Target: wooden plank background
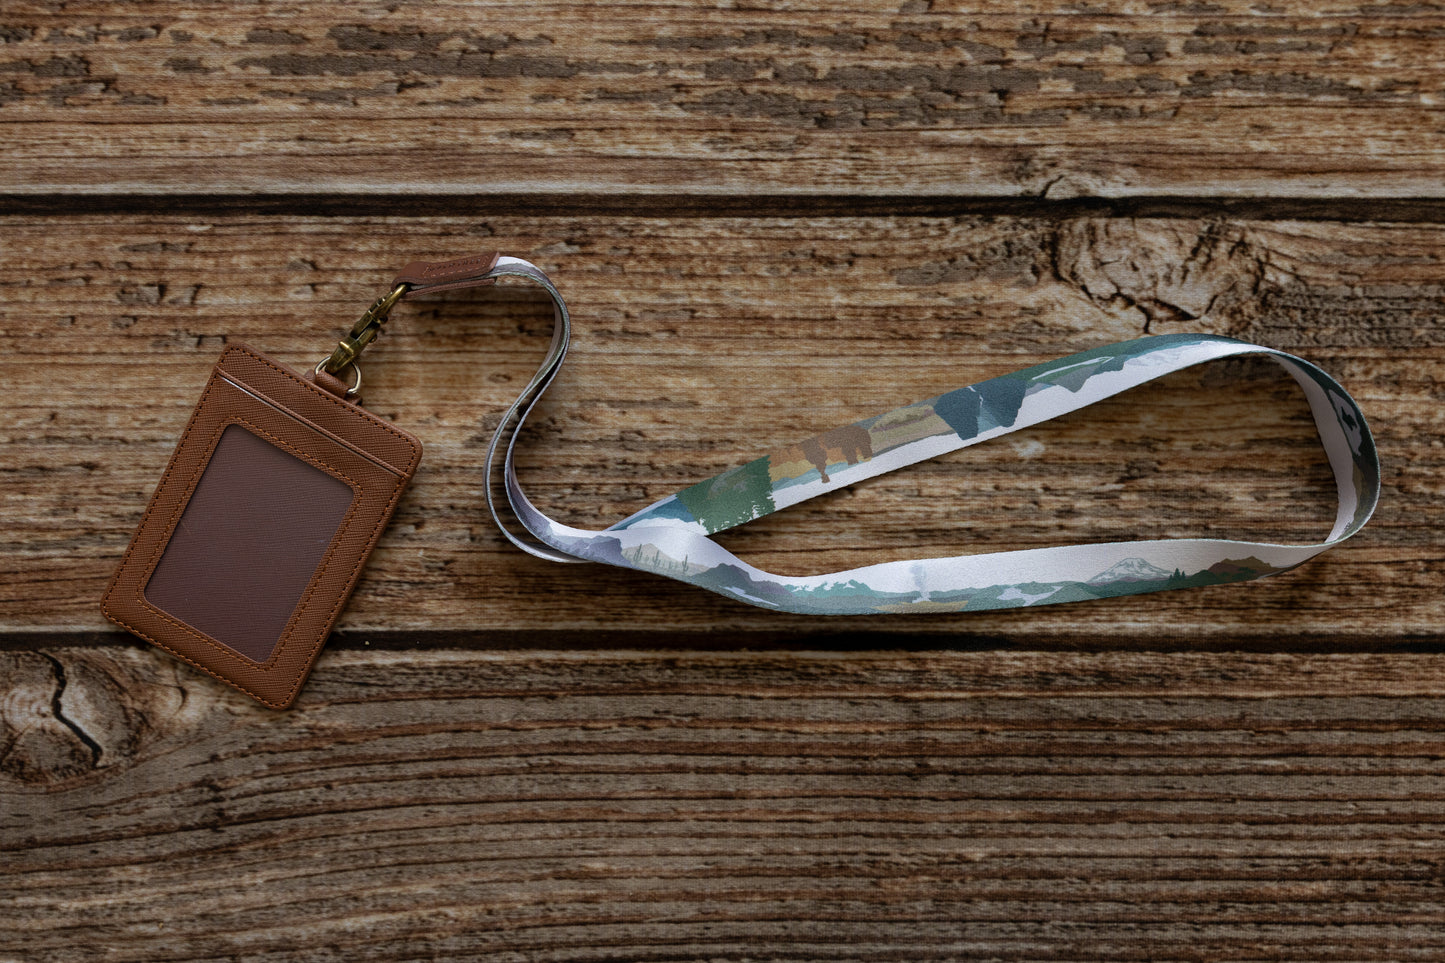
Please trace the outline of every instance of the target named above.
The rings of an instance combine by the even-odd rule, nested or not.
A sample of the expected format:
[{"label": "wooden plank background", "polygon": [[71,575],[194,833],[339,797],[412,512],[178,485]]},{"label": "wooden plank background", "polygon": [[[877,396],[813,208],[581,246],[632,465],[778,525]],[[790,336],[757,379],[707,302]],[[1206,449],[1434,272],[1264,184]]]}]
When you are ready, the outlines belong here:
[{"label": "wooden plank background", "polygon": [[[6,3],[0,20],[0,500],[0,960],[1436,959],[1445,957],[1441,482],[1445,361],[1444,10],[1430,5],[976,4],[388,3],[97,3]],[[698,479],[819,430],[1052,357],[1145,333],[1207,330],[1298,352],[1338,376],[1365,408],[1380,447],[1386,492],[1366,532],[1293,573],[1256,583],[974,616],[805,620],[618,570],[547,565],[508,548],[486,519],[477,468],[492,425],[542,354],[551,314],[541,293],[511,284],[403,307],[367,362],[367,404],[423,437],[424,463],[295,710],[275,714],[107,627],[96,603],[221,344],[241,339],[298,366],[313,362],[404,262],[495,248],[537,262],[566,294],[578,327],[568,366],[525,440],[523,482],[551,514],[597,528]],[[1334,515],[1331,481],[1299,392],[1270,364],[1230,363],[1186,372],[1098,407],[761,520],[726,541],[763,568],[815,573],[884,559],[1171,535],[1319,539]]]},{"label": "wooden plank background", "polygon": [[741,3],[414,2],[209,4],[11,1],[0,70],[9,146],[0,164],[15,192],[442,192],[524,195],[540,192],[1002,196],[1270,195],[1438,197],[1445,137],[1432,116],[1445,74],[1438,48],[1445,12],[1435,5],[1297,4],[1291,10],[1247,0],[1186,4],[1116,0],[1110,4],[977,2]]}]

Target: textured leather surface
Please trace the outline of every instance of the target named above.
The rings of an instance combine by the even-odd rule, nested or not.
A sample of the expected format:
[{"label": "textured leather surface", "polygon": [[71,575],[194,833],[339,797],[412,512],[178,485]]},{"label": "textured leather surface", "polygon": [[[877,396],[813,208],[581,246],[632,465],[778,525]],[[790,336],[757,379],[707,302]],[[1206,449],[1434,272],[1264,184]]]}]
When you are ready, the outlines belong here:
[{"label": "textured leather surface", "polygon": [[403,471],[408,464],[414,464],[419,444],[416,439],[353,403],[348,402],[318,388],[293,371],[243,345],[224,353],[217,367],[219,371],[264,398],[282,399],[281,404],[297,418],[330,435],[352,441],[394,471]]},{"label": "textured leather surface", "polygon": [[[241,344],[224,350],[101,604],[107,618],[271,706],[281,708],[292,703],[419,460],[422,448],[415,438],[361,408],[331,395],[291,370]],[[278,553],[286,556],[285,571],[266,575],[248,574],[253,591],[220,595],[218,587],[239,570],[276,566]],[[284,528],[306,543],[281,549],[273,537]],[[351,495],[337,523],[338,483]],[[247,545],[247,528],[269,531],[269,536]],[[231,459],[234,438],[250,458]],[[266,448],[231,433],[237,427]],[[220,446],[215,472],[207,470]],[[279,637],[267,641],[279,622]]]}]

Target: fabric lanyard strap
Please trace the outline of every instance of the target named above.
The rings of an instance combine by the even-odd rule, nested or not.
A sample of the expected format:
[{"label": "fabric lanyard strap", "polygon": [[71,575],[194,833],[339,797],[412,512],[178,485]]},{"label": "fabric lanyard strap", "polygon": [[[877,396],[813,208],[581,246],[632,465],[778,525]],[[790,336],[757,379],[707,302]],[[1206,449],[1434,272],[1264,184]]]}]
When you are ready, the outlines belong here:
[{"label": "fabric lanyard strap", "polygon": [[[563,562],[593,561],[667,576],[747,603],[781,611],[820,614],[922,613],[1041,605],[1254,579],[1291,569],[1361,530],[1376,506],[1381,485],[1377,453],[1363,415],[1350,395],[1318,366],[1280,351],[1228,338],[1201,334],[1163,335],[1110,344],[971,385],[833,430],[783,448],[671,495],[600,532],[561,525],[537,509],[518,483],[514,463],[516,439],[527,417],[561,368],[571,335],[565,301],[545,274],[526,260],[502,256],[483,278],[524,277],[545,287],[554,302],[556,323],[550,347],[542,366],[507,412],[489,444],[486,459],[487,499],[493,518],[509,540],[532,555]],[[1336,481],[1339,510],[1327,540],[1304,545],[1213,539],[1173,539],[1116,542],[887,562],[824,575],[784,576],[765,572],[741,560],[708,536],[874,476],[1050,420],[1192,365],[1239,355],[1267,355],[1289,372],[1304,391]],[[500,452],[508,519],[504,519],[493,482]]]}]

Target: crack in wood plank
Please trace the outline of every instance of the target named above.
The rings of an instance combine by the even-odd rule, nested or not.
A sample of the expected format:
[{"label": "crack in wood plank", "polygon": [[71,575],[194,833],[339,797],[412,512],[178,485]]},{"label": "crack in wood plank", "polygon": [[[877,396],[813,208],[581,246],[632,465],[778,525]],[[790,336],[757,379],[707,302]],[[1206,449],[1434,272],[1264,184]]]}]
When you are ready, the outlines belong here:
[{"label": "crack in wood plank", "polygon": [[[295,710],[275,714],[150,650],[56,648],[0,661],[5,690],[16,693],[19,674],[61,662],[79,700],[129,694],[131,713],[110,719],[105,739],[133,748],[104,772],[52,771],[42,786],[9,762],[0,769],[0,900],[25,911],[0,915],[0,953],[64,960],[100,946],[115,961],[197,958],[389,960],[425,951],[457,959],[757,958],[786,945],[789,958],[956,959],[961,949],[1006,959],[1144,960],[1429,958],[1441,948],[1438,850],[1445,841],[1445,789],[1439,768],[1445,685],[1435,656],[1082,653],[641,653],[612,650],[557,653],[329,653]],[[5,713],[1,739],[22,719]]]}]

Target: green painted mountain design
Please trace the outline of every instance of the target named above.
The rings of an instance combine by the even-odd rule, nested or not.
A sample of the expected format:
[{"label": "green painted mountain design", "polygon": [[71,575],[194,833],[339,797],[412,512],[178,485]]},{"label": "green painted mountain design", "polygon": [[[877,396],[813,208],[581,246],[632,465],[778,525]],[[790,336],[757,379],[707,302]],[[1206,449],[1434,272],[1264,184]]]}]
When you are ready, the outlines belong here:
[{"label": "green painted mountain design", "polygon": [[[627,521],[629,526],[645,518],[681,517],[680,507],[711,534],[775,511],[774,492],[792,485],[816,481],[846,484],[848,479],[837,479],[830,473],[868,462],[880,453],[929,438],[952,434],[964,442],[987,430],[1012,427],[1028,394],[1057,384],[1076,392],[1091,378],[1103,373],[1122,370],[1126,362],[1140,356],[1139,342],[1124,342],[1003,375],[862,421],[831,430],[781,449],[680,492],[670,510],[660,504]],[[1193,341],[1184,336],[1159,336],[1149,340],[1152,349],[1166,343]]]},{"label": "green painted mountain design", "polygon": [[[1253,557],[1224,560],[1192,574],[1166,571],[1140,557],[1127,558],[1085,581],[1030,582],[940,591],[885,592],[854,578],[818,586],[806,586],[759,578],[741,565],[727,563],[706,567],[673,558],[651,543],[622,551],[620,556],[635,567],[675,577],[685,574],[688,581],[719,593],[775,609],[840,614],[870,612],[977,611],[1081,601],[1247,580],[1286,570]],[[607,556],[619,555],[615,541]]]},{"label": "green painted mountain design", "polygon": [[704,525],[709,533],[719,531],[768,514],[775,510],[772,494],[772,481],[769,474],[769,457],[760,458],[679,492],[677,498],[685,506],[696,521]]},{"label": "green painted mountain design", "polygon": [[[657,502],[613,527],[622,537],[576,531],[557,525],[521,498],[512,502],[523,525],[547,543],[574,556],[674,577],[739,600],[777,610],[819,614],[914,613],[1030,607],[1249,580],[1291,569],[1362,526],[1377,502],[1380,476],[1373,440],[1357,407],[1339,385],[1307,361],[1228,339],[1200,334],[1145,338],[1088,351],[966,387],[788,445]],[[1098,555],[1069,546],[1067,560],[1042,549],[1040,572],[1065,575],[1063,579],[976,586],[974,573],[988,571],[986,556],[957,567],[920,560],[883,563],[843,577],[790,578],[761,571],[736,558],[706,536],[839,486],[952,450],[984,434],[1016,427],[1027,402],[1029,423],[1071,410],[1191,364],[1248,352],[1272,355],[1305,385],[1320,434],[1339,481],[1342,503],[1353,524],[1323,545],[1259,546],[1286,564],[1272,565],[1254,554],[1220,559],[1195,572],[1160,564],[1161,558],[1200,558],[1197,552],[1229,551],[1225,543],[1197,543],[1185,554],[1148,542],[1137,543],[1140,554],[1104,564],[1118,550],[1101,546]],[[1088,399],[1068,399],[1087,387]]]}]

